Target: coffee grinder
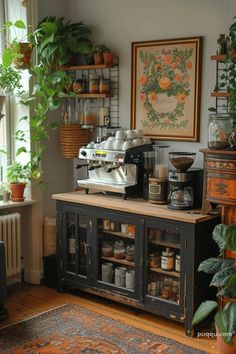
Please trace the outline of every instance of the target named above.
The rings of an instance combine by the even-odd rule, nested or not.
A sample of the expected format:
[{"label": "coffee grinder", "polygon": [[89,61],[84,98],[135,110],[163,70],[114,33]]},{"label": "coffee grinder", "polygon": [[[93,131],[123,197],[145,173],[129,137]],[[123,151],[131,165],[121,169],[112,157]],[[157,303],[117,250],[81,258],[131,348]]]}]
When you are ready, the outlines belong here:
[{"label": "coffee grinder", "polygon": [[190,168],[194,162],[195,157],[197,153],[191,152],[170,152],[169,157],[172,164],[176,170],[170,170],[168,173],[168,208],[172,209],[181,210],[187,210],[201,207],[202,200],[203,170],[196,168]]},{"label": "coffee grinder", "polygon": [[167,179],[168,181],[168,158],[167,151],[169,147],[168,145],[154,145],[153,147],[155,158],[153,173],[153,175],[148,178],[149,183],[148,198],[149,202],[157,204],[167,204],[168,186]]}]

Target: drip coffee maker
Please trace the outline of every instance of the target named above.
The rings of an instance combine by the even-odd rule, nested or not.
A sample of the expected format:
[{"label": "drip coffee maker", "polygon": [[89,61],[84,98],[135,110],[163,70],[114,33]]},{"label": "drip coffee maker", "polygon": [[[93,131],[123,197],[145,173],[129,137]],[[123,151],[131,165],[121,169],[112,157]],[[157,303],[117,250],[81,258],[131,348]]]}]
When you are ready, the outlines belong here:
[{"label": "drip coffee maker", "polygon": [[191,152],[170,152],[169,155],[170,160],[175,170],[170,170],[168,174],[168,187],[169,191],[168,196],[168,208],[173,209],[182,210],[186,210],[201,207],[202,195],[203,173],[202,169],[190,168],[194,162],[195,157],[197,153]]}]

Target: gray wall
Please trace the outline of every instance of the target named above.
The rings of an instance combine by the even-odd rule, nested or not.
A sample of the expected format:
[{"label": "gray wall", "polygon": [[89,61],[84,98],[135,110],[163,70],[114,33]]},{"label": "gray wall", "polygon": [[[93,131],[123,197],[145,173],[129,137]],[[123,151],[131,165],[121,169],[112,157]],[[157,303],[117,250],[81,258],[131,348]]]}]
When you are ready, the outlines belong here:
[{"label": "gray wall", "polygon": [[[209,96],[215,85],[215,62],[209,60],[210,55],[216,52],[216,42],[220,33],[226,33],[236,14],[236,2],[232,0],[153,0],[95,0],[86,0],[50,1],[40,0],[40,18],[49,15],[66,16],[73,21],[82,21],[93,26],[94,40],[108,45],[118,54],[120,63],[120,108],[121,126],[128,128],[130,120],[131,86],[131,42],[139,41],[203,36],[203,54],[200,125],[200,143],[170,142],[171,150],[196,151],[207,146],[207,130],[208,108],[215,104],[215,100]],[[61,158],[55,134],[53,147],[49,142],[45,164],[45,173],[53,183],[46,191],[44,201],[45,215],[52,215],[54,211],[54,204],[49,196],[53,193],[74,189],[70,179],[73,172],[72,162]],[[202,166],[202,155],[198,153],[195,166]]]}]

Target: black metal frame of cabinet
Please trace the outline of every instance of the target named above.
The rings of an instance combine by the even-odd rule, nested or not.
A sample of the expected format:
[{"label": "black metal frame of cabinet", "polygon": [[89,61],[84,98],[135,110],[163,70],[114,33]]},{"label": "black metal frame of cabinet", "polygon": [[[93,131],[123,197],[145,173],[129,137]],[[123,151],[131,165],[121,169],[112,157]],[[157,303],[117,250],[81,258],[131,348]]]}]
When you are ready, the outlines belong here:
[{"label": "black metal frame of cabinet", "polygon": [[[194,336],[194,330],[191,323],[194,311],[204,299],[208,299],[215,296],[215,293],[210,291],[209,286],[209,275],[197,271],[198,266],[203,259],[217,254],[217,249],[216,245],[212,239],[212,232],[215,225],[220,222],[220,218],[214,218],[204,222],[194,223],[189,223],[154,217],[145,216],[141,217],[140,215],[79,204],[61,201],[57,201],[57,235],[58,279],[58,291],[63,291],[64,286],[75,288],[129,305],[141,309],[184,323],[185,327],[185,331],[188,336]],[[98,271],[98,239],[99,235],[98,224],[98,220],[105,218],[134,224],[136,228],[135,243],[135,281],[136,287],[134,291],[127,290],[118,288],[114,285],[107,284],[99,280]],[[172,230],[178,230],[180,234],[181,269],[180,274],[180,303],[176,304],[159,298],[153,298],[147,294],[147,281],[148,249],[147,245],[148,241],[147,231],[148,227],[154,227]],[[65,262],[66,258],[65,231],[65,212],[73,212],[77,215],[81,213],[88,215],[90,219],[89,224],[89,230],[87,230],[88,251],[87,266],[87,277],[82,277],[67,271]]]}]

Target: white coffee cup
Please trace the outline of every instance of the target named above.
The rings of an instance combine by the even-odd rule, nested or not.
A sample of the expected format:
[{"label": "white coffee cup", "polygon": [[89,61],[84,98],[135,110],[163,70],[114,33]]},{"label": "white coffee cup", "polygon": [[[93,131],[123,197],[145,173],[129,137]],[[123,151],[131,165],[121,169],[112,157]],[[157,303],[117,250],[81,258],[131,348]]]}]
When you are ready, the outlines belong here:
[{"label": "white coffee cup", "polygon": [[144,138],[142,139],[143,143],[144,144],[151,144],[151,139],[149,138]]},{"label": "white coffee cup", "polygon": [[108,150],[112,150],[114,147],[114,145],[113,140],[106,140],[105,144],[104,145],[104,149]]},{"label": "white coffee cup", "polygon": [[135,138],[136,134],[135,136],[135,131],[133,130],[127,130],[126,132],[126,136],[127,140],[131,140]]},{"label": "white coffee cup", "polygon": [[143,143],[142,139],[138,138],[137,139],[133,139],[132,144],[133,142],[133,146],[138,146],[143,144]]},{"label": "white coffee cup", "polygon": [[94,148],[95,143],[93,141],[87,144],[87,148],[92,148],[90,149]]},{"label": "white coffee cup", "polygon": [[124,140],[125,138],[125,134],[124,130],[118,130],[115,135],[115,139],[118,140]]},{"label": "white coffee cup", "polygon": [[124,142],[124,140],[118,139],[116,139],[113,146],[114,150],[122,150]]},{"label": "white coffee cup", "polygon": [[130,141],[126,141],[123,143],[122,150],[124,151],[128,149],[133,147],[132,141],[128,140]]},{"label": "white coffee cup", "polygon": [[134,132],[135,130],[135,134],[136,138],[142,138],[143,137],[143,133],[141,129],[135,129]]}]

